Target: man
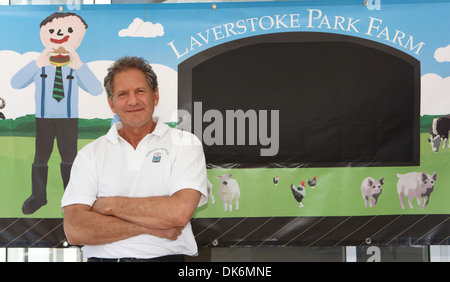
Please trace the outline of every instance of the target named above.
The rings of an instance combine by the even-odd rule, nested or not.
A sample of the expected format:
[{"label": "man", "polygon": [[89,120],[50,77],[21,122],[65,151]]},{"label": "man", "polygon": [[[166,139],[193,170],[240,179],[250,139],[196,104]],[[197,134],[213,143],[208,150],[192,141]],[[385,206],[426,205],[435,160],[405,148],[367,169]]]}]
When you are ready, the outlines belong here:
[{"label": "man", "polygon": [[64,227],[69,244],[84,245],[83,252],[89,261],[160,261],[184,260],[183,255],[196,255],[197,247],[191,228],[190,220],[196,207],[207,203],[205,159],[200,141],[190,133],[172,128],[153,117],[154,109],[159,100],[157,78],[149,64],[143,58],[125,57],[115,62],[109,69],[104,84],[112,111],[119,116],[121,122],[115,123],[107,134],[84,147],[78,154],[74,163],[70,181],[62,200],[62,205],[64,212]]},{"label": "man", "polygon": [[54,13],[42,21],[40,25],[40,37],[45,48],[38,58],[25,66],[11,79],[12,88],[21,89],[34,82],[35,86],[36,120],[36,140],[35,157],[32,166],[32,194],[24,203],[22,208],[23,214],[31,214],[47,203],[46,189],[47,189],[48,162],[53,150],[54,142],[56,138],[61,159],[60,169],[65,189],[69,180],[71,167],[77,152],[78,128],[78,86],[95,97],[103,92],[102,84],[95,76],[86,64],[82,63],[76,51],[83,39],[87,29],[87,25],[81,17],[73,13]]}]

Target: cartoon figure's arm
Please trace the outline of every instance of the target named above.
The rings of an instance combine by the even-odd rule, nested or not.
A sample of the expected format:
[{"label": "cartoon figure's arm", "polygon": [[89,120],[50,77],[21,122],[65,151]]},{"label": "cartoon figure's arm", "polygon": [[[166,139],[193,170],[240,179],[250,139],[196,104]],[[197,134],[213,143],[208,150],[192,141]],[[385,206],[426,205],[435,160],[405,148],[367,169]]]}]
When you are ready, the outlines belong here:
[{"label": "cartoon figure's arm", "polygon": [[22,89],[26,87],[32,83],[37,72],[40,70],[37,65],[35,61],[31,61],[14,75],[11,80],[11,86],[16,89]]},{"label": "cartoon figure's arm", "polygon": [[103,88],[102,84],[97,78],[87,65],[87,64],[83,63],[80,68],[74,71],[75,73],[78,78],[78,85],[84,90],[94,96],[98,96],[99,95],[103,92]]}]

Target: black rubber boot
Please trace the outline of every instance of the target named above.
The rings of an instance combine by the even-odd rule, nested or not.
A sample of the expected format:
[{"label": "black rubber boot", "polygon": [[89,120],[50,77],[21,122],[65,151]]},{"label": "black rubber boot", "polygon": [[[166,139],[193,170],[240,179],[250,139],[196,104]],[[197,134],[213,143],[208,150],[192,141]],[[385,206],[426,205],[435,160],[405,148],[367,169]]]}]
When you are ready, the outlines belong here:
[{"label": "black rubber boot", "polygon": [[22,212],[25,214],[31,214],[38,210],[41,207],[47,203],[47,195],[46,191],[48,170],[48,166],[41,164],[32,164],[32,193],[30,197],[25,201],[22,208]]},{"label": "black rubber boot", "polygon": [[72,167],[72,163],[63,163],[63,161],[60,165],[61,175],[62,177],[64,190],[65,190],[69,182],[71,169]]}]

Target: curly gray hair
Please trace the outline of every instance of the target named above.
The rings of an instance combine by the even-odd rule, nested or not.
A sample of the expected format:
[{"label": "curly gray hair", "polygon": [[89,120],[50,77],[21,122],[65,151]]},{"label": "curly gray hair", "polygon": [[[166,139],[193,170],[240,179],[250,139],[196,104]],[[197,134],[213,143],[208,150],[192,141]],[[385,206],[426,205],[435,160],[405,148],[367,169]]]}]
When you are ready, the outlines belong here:
[{"label": "curly gray hair", "polygon": [[157,77],[149,63],[143,58],[139,57],[134,57],[126,56],[119,59],[112,64],[108,69],[108,73],[104,80],[104,86],[107,93],[107,96],[111,101],[113,97],[113,79],[114,75],[122,71],[130,69],[137,69],[142,71],[146,76],[148,84],[153,91],[158,87]]}]

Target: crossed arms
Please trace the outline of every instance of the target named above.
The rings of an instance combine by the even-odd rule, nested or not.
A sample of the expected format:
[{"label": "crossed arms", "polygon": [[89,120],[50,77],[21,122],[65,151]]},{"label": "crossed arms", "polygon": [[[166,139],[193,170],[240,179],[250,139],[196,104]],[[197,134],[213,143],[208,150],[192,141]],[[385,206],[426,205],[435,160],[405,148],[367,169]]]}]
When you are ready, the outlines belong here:
[{"label": "crossed arms", "polygon": [[99,198],[92,207],[88,205],[80,204],[71,205],[64,207],[64,229],[69,243],[73,245],[94,245],[105,244],[114,242],[142,234],[148,234],[172,240],[176,240],[184,227],[190,220],[200,200],[201,192],[191,189],[183,189],[170,196],[149,197],[141,198],[115,197]]}]

